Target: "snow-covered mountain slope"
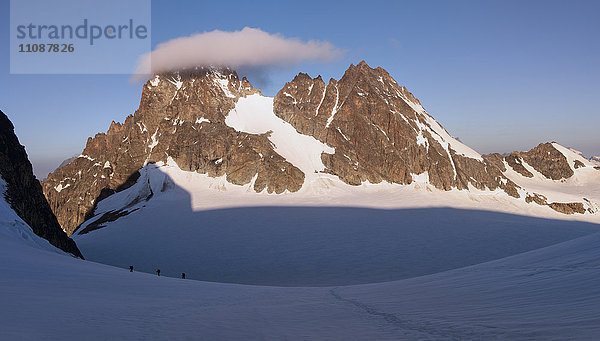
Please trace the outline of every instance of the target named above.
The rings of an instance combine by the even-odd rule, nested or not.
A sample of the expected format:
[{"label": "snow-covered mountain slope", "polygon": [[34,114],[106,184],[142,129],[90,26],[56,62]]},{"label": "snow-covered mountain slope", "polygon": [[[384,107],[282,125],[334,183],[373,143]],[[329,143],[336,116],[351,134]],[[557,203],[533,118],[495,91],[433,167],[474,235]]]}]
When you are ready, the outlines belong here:
[{"label": "snow-covered mountain slope", "polygon": [[[487,339],[594,340],[600,338],[600,270],[597,265],[600,260],[600,234],[595,233],[562,243],[495,261],[412,279],[367,285],[315,288],[289,288],[235,285],[184,280],[129,271],[23,246],[0,237],[0,302],[0,339],[13,340],[96,340],[119,339],[186,340],[199,338],[214,340],[303,340],[307,339],[348,340],[383,340],[416,339],[432,340]],[[473,257],[462,245],[449,244],[461,258]],[[467,242],[471,234],[460,234]],[[513,234],[515,240],[521,236]]]},{"label": "snow-covered mountain slope", "polygon": [[17,214],[5,200],[6,188],[6,183],[0,176],[0,239],[7,244],[14,245],[17,247],[25,246],[29,248],[37,248],[61,254],[64,254],[64,252],[54,247],[46,240],[36,235],[32,230]]},{"label": "snow-covered mountain slope", "polygon": [[[314,181],[306,184],[299,192],[287,192],[281,195],[270,194],[266,192],[254,193],[252,183],[245,185],[230,184],[225,177],[212,177],[202,174],[181,170],[175,161],[170,159],[165,163],[150,164],[139,170],[142,175],[132,187],[100,201],[93,217],[80,227],[79,232],[106,212],[118,210],[127,206],[134,207],[131,203],[138,198],[149,196],[151,191],[157,196],[150,196],[149,201],[165,196],[180,202],[180,206],[189,207],[194,211],[239,207],[272,206],[320,206],[343,207],[363,207],[389,209],[401,208],[446,207],[469,209],[478,209],[557,219],[573,219],[599,223],[600,219],[597,215],[568,215],[561,214],[547,207],[535,205],[523,205],[524,201],[509,197],[503,191],[483,191],[472,188],[468,191],[443,191],[431,186],[426,179],[416,178],[415,182],[408,186],[388,183],[372,184],[366,183],[360,186],[351,186],[341,181],[335,176],[323,173],[314,174]],[[564,186],[565,190],[579,188],[586,190],[586,185],[594,188],[595,177],[579,186],[571,186],[565,182],[542,179],[527,179],[509,170],[506,173],[526,185],[537,186],[545,184],[550,188]],[[593,198],[600,201],[597,191],[586,191]],[[179,194],[174,196],[170,193],[174,187]],[[147,187],[148,183],[154,184],[154,191]]]},{"label": "snow-covered mountain slope", "polygon": [[[225,179],[180,170],[173,161],[167,164],[151,164],[143,168],[136,184],[99,202],[96,216],[85,222],[73,237],[88,259],[125,268],[131,265],[150,273],[159,267],[167,276],[177,276],[182,272],[195,279],[223,282],[277,285],[328,285],[379,282],[432,273],[503,257],[578,236],[596,226],[565,220],[552,220],[527,217],[516,213],[561,219],[569,217],[542,206],[515,203],[502,192],[494,193],[438,190],[426,184],[407,186],[386,184],[355,186],[348,185],[329,175],[296,192],[279,195],[253,192],[251,185],[242,186],[229,184]],[[456,257],[455,246],[471,254],[469,258]],[[512,209],[512,214],[491,212],[497,206]]]}]

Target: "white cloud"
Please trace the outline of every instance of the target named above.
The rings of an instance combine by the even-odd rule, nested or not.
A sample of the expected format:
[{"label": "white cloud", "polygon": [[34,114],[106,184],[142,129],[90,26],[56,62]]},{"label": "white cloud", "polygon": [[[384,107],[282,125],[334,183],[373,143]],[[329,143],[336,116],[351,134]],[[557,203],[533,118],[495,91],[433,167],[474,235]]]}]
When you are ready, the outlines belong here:
[{"label": "white cloud", "polygon": [[307,61],[327,62],[341,56],[343,52],[327,41],[303,41],[293,38],[287,38],[279,34],[271,34],[256,28],[247,27],[239,31],[229,32],[217,30],[176,38],[160,44],[151,53],[141,56],[135,74],[146,74],[187,69],[199,66],[227,66],[235,69],[242,68],[284,67]]}]

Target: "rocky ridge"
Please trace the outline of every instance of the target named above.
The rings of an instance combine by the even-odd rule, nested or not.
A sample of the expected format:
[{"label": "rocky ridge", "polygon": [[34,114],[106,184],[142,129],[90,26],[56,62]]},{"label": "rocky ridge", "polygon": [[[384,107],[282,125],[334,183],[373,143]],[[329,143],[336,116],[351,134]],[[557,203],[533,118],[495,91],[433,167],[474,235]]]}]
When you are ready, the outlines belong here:
[{"label": "rocky ridge", "polygon": [[517,186],[491,163],[449,135],[423,108],[420,103],[406,88],[401,86],[382,68],[371,69],[364,61],[355,66],[351,65],[339,82],[332,78],[326,86],[320,76],[313,79],[305,74],[300,74],[277,94],[274,101],[274,113],[291,124],[301,133],[313,136],[335,149],[335,154],[323,154],[323,161],[329,173],[339,176],[346,183],[358,185],[366,181],[373,183],[384,181],[401,184],[410,184],[416,175],[427,172],[429,182],[437,188],[448,190],[452,188],[468,189],[470,184],[476,188],[493,190],[500,188],[517,197]]},{"label": "rocky ridge", "polygon": [[0,111],[0,176],[6,184],[5,199],[18,216],[32,229],[35,234],[47,240],[54,246],[77,257],[84,258],[74,242],[63,231],[44,196],[40,182],[34,177],[32,166],[27,156],[25,149],[20,143],[14,132],[14,127],[6,115]]},{"label": "rocky ridge", "polygon": [[[509,167],[524,177],[532,177],[531,168],[553,180],[568,179],[579,164],[570,165],[566,157],[551,144],[543,144],[527,152],[516,152],[506,156],[498,154],[480,155],[453,137],[423,108],[421,104],[405,87],[401,86],[382,68],[371,68],[364,61],[356,65],[351,65],[340,80],[331,79],[327,84],[321,77],[312,78],[301,72],[273,98],[273,114],[292,125],[298,133],[311,136],[330,147],[333,152],[322,152],[321,157],[325,173],[334,175],[347,184],[380,183],[410,184],[416,181],[424,181],[441,190],[470,190],[501,191],[514,198],[550,207],[557,211],[569,214],[586,212],[585,204],[549,202],[542,194],[528,192],[505,174]],[[70,234],[91,215],[100,200],[133,184],[138,180],[140,168],[149,163],[173,159],[182,170],[198,172],[213,177],[225,177],[228,182],[239,185],[250,184],[254,191],[273,193],[296,192],[303,187],[306,176],[299,168],[277,153],[269,132],[256,134],[239,131],[227,125],[226,119],[240,98],[261,93],[244,78],[240,80],[235,72],[228,69],[197,68],[191,71],[158,75],[144,84],[139,108],[121,124],[113,122],[107,132],[89,139],[81,156],[49,175],[43,185],[45,194],[64,229]]]}]

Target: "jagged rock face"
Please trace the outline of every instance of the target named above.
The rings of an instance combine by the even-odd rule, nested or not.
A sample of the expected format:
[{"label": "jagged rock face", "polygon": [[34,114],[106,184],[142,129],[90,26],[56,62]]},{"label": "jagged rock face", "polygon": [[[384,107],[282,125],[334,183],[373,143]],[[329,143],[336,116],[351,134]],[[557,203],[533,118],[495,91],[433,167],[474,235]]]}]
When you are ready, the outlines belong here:
[{"label": "jagged rock face", "polygon": [[14,127],[6,115],[0,111],[0,175],[7,185],[6,194],[6,200],[21,219],[30,226],[35,234],[47,240],[56,247],[77,257],[84,258],[74,242],[69,238],[61,228],[42,192],[42,187],[33,174],[32,166],[27,156],[25,149],[19,142],[14,132]]},{"label": "jagged rock face", "polygon": [[[530,178],[534,176],[531,172],[524,167],[522,163],[524,161],[529,165],[548,179],[557,180],[566,179],[574,175],[574,173],[568,162],[566,157],[550,143],[541,143],[536,147],[526,152],[513,152],[505,158],[508,164],[517,172],[522,175]],[[573,165],[575,169],[585,166],[579,160]]]},{"label": "jagged rock face", "polygon": [[[515,198],[525,195],[527,201],[549,206],[564,213],[580,212],[577,203],[551,203],[524,190],[505,175],[507,165],[526,177],[534,177],[524,166],[524,162],[550,178],[564,178],[570,176],[566,158],[550,144],[543,144],[528,152],[515,152],[506,157],[495,154],[481,156],[455,139],[424,110],[420,103],[406,88],[401,86],[382,68],[371,69],[364,61],[350,67],[339,81],[332,79],[326,84],[320,77],[313,78],[301,73],[285,86],[273,100],[273,113],[293,126],[299,133],[311,136],[335,150],[332,154],[325,152],[320,155],[326,172],[337,176],[348,185],[359,185],[365,182],[411,184],[418,175],[420,181],[425,177],[430,184],[442,190],[461,189],[500,190]],[[198,172],[213,177],[225,177],[229,183],[241,185],[250,184],[256,192],[282,193],[286,191],[295,192],[302,188],[307,175],[275,151],[275,146],[269,139],[269,133],[254,134],[237,131],[225,122],[227,115],[234,109],[239,98],[260,93],[245,79],[240,80],[234,71],[199,68],[193,71],[158,75],[144,84],[139,109],[121,124],[113,122],[107,132],[88,139],[86,147],[81,156],[49,175],[43,186],[45,194],[64,229],[70,234],[92,214],[99,200],[134,184],[139,176],[138,170],[148,163],[174,160],[182,170]],[[114,212],[105,219],[116,219],[120,213]]]},{"label": "jagged rock face", "polygon": [[335,149],[335,154],[323,154],[322,159],[327,172],[338,176],[348,184],[358,185],[366,181],[377,183],[384,181],[401,184],[411,184],[413,176],[427,172],[429,182],[438,188],[448,190],[452,188],[467,189],[469,184],[482,189],[502,188],[517,197],[516,185],[502,174],[494,160],[474,159],[459,154],[449,144],[449,134],[426,113],[417,99],[404,87],[399,86],[393,78],[382,68],[371,69],[364,61],[356,66],[352,65],[338,82],[332,78],[327,85],[320,76],[314,79],[305,74],[299,74],[278,93],[274,101],[274,111],[276,115],[293,125],[298,132],[313,136]]},{"label": "jagged rock face", "polygon": [[106,134],[102,133],[88,139],[86,146],[81,156],[50,174],[43,185],[45,194],[65,231],[70,234],[88,217],[99,200],[134,183],[137,171],[147,163],[165,161],[171,156],[182,169],[195,171],[213,176],[225,176],[229,182],[236,184],[248,184],[256,177],[253,186],[259,192],[265,189],[270,193],[281,193],[286,190],[296,191],[302,186],[304,174],[275,152],[266,135],[255,135],[238,132],[225,124],[225,117],[234,108],[238,98],[259,92],[245,78],[240,80],[235,72],[229,70],[197,69],[187,72],[158,75],[144,85],[140,105],[137,111],[126,119],[123,124],[113,122]]},{"label": "jagged rock face", "polygon": [[554,180],[566,179],[572,176],[574,173],[569,165],[565,156],[550,143],[543,143],[529,151],[521,153],[524,160],[536,170],[548,178]]}]

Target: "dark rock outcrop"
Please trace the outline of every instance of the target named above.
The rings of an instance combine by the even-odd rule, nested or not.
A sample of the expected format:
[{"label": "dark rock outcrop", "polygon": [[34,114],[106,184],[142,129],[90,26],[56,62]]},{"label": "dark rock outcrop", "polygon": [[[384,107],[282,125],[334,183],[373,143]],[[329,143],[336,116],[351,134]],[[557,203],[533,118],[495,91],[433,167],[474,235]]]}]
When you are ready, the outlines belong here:
[{"label": "dark rock outcrop", "polygon": [[548,206],[554,210],[561,213],[566,214],[576,214],[574,213],[584,214],[586,211],[583,203],[576,202],[568,203],[552,202],[548,202],[546,196],[536,193],[531,194],[527,195],[525,199],[527,203],[534,202],[539,205]]},{"label": "dark rock outcrop", "polygon": [[527,203],[534,202],[538,204],[539,205],[547,205],[547,198],[543,195],[536,193],[532,193],[534,194],[527,195],[525,199]]},{"label": "dark rock outcrop", "polygon": [[62,229],[43,194],[41,185],[33,174],[32,166],[27,156],[25,149],[20,143],[14,132],[14,127],[6,115],[0,111],[0,174],[7,186],[5,195],[7,201],[20,218],[31,227],[35,234],[47,240],[56,247],[77,257],[83,258],[74,241],[70,239]]},{"label": "dark rock outcrop", "polygon": [[575,202],[577,203],[560,203],[554,202],[547,205],[556,211],[565,214],[576,214],[574,213],[584,214],[586,211],[584,207],[583,203]]},{"label": "dark rock outcrop", "polygon": [[573,165],[574,169],[576,169],[580,168],[585,167],[585,164],[579,160],[575,160]]}]

